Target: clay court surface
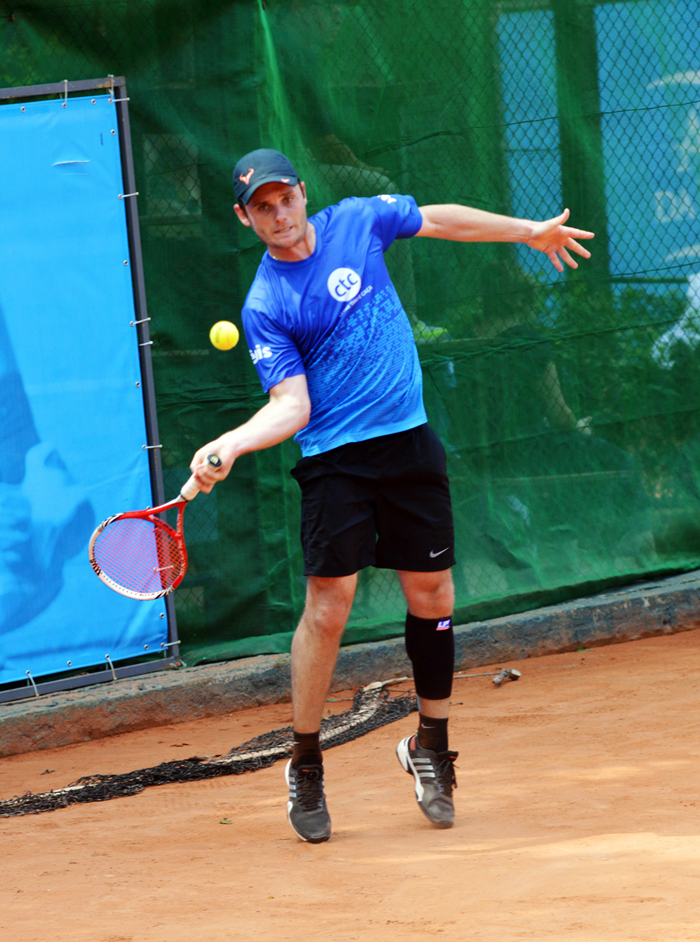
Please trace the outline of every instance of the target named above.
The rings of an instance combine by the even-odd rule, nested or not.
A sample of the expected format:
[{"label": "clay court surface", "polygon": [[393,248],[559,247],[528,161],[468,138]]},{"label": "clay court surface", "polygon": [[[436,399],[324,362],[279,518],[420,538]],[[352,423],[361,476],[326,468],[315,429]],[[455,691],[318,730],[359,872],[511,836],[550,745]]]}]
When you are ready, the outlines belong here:
[{"label": "clay court surface", "polygon": [[[397,740],[414,729],[416,714],[326,753],[327,793],[335,831],[330,843],[314,846],[299,842],[287,825],[282,761],[267,770],[203,782],[150,788],[136,796],[0,821],[3,873],[0,883],[0,934],[9,942],[190,942],[194,940],[258,940],[324,942],[445,939],[564,940],[573,942],[700,939],[700,817],[699,784],[700,632],[693,632],[506,664],[522,671],[522,679],[495,689],[488,676],[455,681],[452,744],[459,749],[456,826],[450,831],[434,830],[415,804],[411,781],[393,755]],[[61,787],[86,774],[124,772],[187,756],[221,754],[252,737],[290,723],[290,706],[285,704],[0,760],[0,798]],[[343,701],[328,705],[334,712],[351,706]]]}]

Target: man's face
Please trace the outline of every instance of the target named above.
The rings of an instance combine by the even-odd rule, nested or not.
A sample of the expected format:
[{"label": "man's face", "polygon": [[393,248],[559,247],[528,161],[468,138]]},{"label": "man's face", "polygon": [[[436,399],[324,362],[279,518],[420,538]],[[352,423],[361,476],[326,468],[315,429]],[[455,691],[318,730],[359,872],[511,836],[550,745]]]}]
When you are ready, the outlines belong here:
[{"label": "man's face", "polygon": [[244,211],[238,203],[234,205],[237,216],[244,225],[251,227],[257,236],[271,249],[289,250],[303,240],[307,233],[306,196],[304,182],[293,186],[281,183],[272,182],[260,186],[247,203]]}]

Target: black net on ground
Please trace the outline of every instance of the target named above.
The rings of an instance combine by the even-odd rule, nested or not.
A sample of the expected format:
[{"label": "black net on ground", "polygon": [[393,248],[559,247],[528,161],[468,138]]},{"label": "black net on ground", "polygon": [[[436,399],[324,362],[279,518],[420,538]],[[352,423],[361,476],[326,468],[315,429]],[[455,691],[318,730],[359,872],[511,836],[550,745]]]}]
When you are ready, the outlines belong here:
[{"label": "black net on ground", "polygon": [[[7,86],[120,74],[127,78],[166,490],[176,494],[196,448],[246,419],[264,402],[244,340],[230,353],[219,353],[207,342],[210,326],[221,319],[236,321],[263,249],[233,216],[231,170],[238,156],[260,145],[287,151],[307,183],[311,212],[349,195],[408,192],[421,204],[454,202],[528,218],[548,218],[569,206],[573,225],[596,231],[592,259],[559,276],[544,257],[517,245],[465,245],[429,239],[402,240],[386,257],[413,328],[423,366],[427,414],[447,449],[457,529],[456,618],[462,622],[519,611],[657,574],[700,566],[700,19],[698,0],[340,0],[334,3],[311,0],[35,0],[10,4],[0,0],[0,81]],[[304,601],[297,486],[287,473],[300,453],[293,442],[242,458],[226,483],[193,502],[186,526],[191,568],[176,595],[179,628],[188,663],[287,650]],[[345,642],[372,640],[401,632],[405,607],[395,574],[371,569],[362,572]]]},{"label": "black net on ground", "polygon": [[[279,760],[291,756],[294,729],[290,726],[261,735],[231,750],[226,756],[198,757],[163,763],[155,767],[122,774],[85,776],[64,788],[41,794],[27,794],[0,802],[0,817],[10,817],[56,810],[73,804],[103,801],[137,794],[146,788],[166,784],[197,781],[230,775],[237,775],[269,767]],[[405,717],[418,708],[414,695],[392,696],[380,682],[361,689],[356,693],[351,710],[323,719],[321,726],[321,745],[324,750],[349,742],[383,726]]]}]

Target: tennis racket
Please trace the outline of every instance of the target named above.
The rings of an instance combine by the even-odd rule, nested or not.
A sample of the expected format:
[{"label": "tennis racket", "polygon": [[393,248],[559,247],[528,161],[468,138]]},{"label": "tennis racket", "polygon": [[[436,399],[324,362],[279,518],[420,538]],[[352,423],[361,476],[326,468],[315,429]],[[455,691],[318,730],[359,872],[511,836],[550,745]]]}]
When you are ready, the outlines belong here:
[{"label": "tennis racket", "polygon": [[[109,517],[96,528],[91,538],[88,551],[90,563],[97,576],[111,589],[128,597],[141,600],[153,600],[169,594],[182,582],[187,568],[187,554],[184,540],[183,523],[185,506],[199,493],[200,488],[193,474],[185,484],[177,498],[163,505],[139,511],[125,512]],[[158,516],[171,508],[177,508],[178,514],[175,528]],[[207,462],[217,469],[222,463],[218,455],[208,455]]]}]

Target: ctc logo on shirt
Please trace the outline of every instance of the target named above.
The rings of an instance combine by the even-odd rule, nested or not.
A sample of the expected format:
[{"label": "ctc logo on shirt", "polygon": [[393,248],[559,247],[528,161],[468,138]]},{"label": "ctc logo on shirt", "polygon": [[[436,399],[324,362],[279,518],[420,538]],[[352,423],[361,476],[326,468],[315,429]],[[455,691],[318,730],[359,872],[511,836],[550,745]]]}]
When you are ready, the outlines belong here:
[{"label": "ctc logo on shirt", "polygon": [[341,302],[346,302],[351,300],[356,297],[360,290],[361,284],[361,278],[355,271],[349,268],[338,268],[332,272],[328,279],[327,284],[329,292],[334,299]]}]

